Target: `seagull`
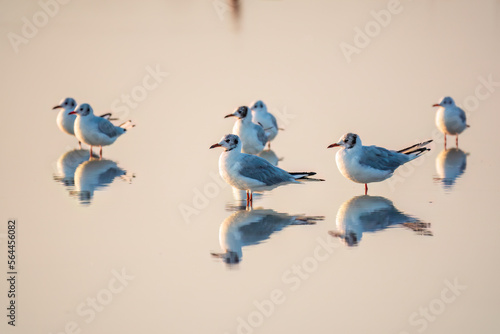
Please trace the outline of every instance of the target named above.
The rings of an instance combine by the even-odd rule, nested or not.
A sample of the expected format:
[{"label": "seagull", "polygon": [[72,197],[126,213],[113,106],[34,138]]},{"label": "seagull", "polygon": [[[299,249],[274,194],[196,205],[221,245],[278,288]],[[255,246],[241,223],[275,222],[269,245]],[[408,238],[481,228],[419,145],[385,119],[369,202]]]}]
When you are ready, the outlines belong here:
[{"label": "seagull", "polygon": [[100,157],[102,160],[102,147],[114,143],[117,138],[131,128],[135,126],[131,124],[131,119],[118,126],[113,125],[110,121],[104,118],[94,116],[92,107],[88,104],[84,103],[77,106],[75,110],[69,113],[70,115],[75,114],[78,116],[75,122],[75,135],[79,141],[86,143],[90,146],[90,155],[92,155],[92,150],[93,146],[100,146]]},{"label": "seagull", "polygon": [[439,108],[436,114],[436,124],[438,128],[444,135],[444,144],[446,149],[446,135],[456,135],[456,145],[458,148],[458,135],[462,133],[469,125],[466,124],[466,115],[464,111],[460,108],[456,106],[454,100],[450,97],[444,97],[440,103],[432,105],[435,107],[439,107]]},{"label": "seagull", "polygon": [[[77,105],[76,100],[70,97],[66,97],[68,98],[63,99],[60,103],[52,108],[54,110],[61,109],[58,115],[56,120],[57,124],[61,131],[70,135],[75,135],[74,130],[74,123],[76,119],[76,115],[69,113],[74,110]],[[110,120],[112,115],[111,113],[107,113],[100,116],[101,117]],[[81,141],[79,141],[79,147],[81,150]]]},{"label": "seagull", "polygon": [[257,124],[259,124],[263,127],[268,138],[268,148],[270,149],[271,145],[271,141],[277,136],[279,130],[276,119],[274,115],[268,112],[267,107],[261,100],[256,101],[251,108],[252,112],[252,121]]},{"label": "seagull", "polygon": [[243,141],[243,145],[242,149],[243,153],[254,154],[258,154],[263,150],[265,146],[268,141],[268,138],[262,126],[254,123],[252,121],[249,108],[245,106],[240,106],[234,113],[226,115],[225,118],[232,117],[238,117],[238,119],[235,123],[233,129],[233,134],[238,135],[241,139]]},{"label": "seagull", "polygon": [[343,176],[355,182],[365,184],[365,196],[368,191],[367,183],[382,181],[392,176],[395,170],[400,166],[416,158],[425,152],[431,149],[423,147],[433,141],[431,140],[416,144],[401,150],[397,151],[388,150],[384,148],[375,146],[363,146],[358,135],[352,133],[348,133],[340,138],[339,142],[330,145],[326,148],[341,147],[336,156],[336,162],[339,170]]},{"label": "seagull", "polygon": [[309,178],[307,177],[317,174],[314,172],[296,172],[290,173],[280,168],[274,166],[263,158],[254,155],[246,154],[241,152],[242,143],[239,137],[233,134],[227,134],[222,138],[220,142],[212,145],[210,149],[223,146],[224,150],[219,159],[219,172],[221,176],[227,183],[236,188],[241,190],[245,190],[247,194],[247,207],[252,205],[254,191],[259,192],[271,190],[279,186],[292,183],[300,183],[298,180],[324,181],[325,180]]},{"label": "seagull", "polygon": [[248,246],[260,244],[268,240],[272,234],[280,231],[289,226],[298,225],[312,225],[319,221],[325,220],[323,216],[290,215],[286,213],[279,213],[273,210],[267,209],[254,209],[250,210],[239,210],[235,212],[228,217],[221,223],[219,231],[219,239],[220,245],[223,250],[223,253],[211,253],[212,256],[222,259],[227,265],[239,263],[241,261],[243,254],[242,248]]},{"label": "seagull", "polygon": [[329,231],[329,234],[335,237],[339,237],[343,241],[349,246],[357,246],[361,240],[363,233],[380,231],[391,227],[400,226],[409,228],[421,235],[433,236],[429,229],[431,223],[426,223],[415,217],[407,214],[399,210],[394,206],[393,202],[386,198],[378,196],[361,195],[363,196],[356,196],[343,203],[338,210],[336,218],[337,231]]}]

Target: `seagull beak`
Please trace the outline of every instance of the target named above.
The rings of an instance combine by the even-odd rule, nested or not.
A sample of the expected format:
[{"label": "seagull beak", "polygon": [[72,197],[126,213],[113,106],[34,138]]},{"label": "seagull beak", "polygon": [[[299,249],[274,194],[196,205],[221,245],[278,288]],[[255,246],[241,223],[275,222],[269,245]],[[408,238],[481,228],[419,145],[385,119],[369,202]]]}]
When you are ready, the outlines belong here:
[{"label": "seagull beak", "polygon": [[340,145],[338,143],[335,143],[330,145],[326,148],[328,148],[339,147]]},{"label": "seagull beak", "polygon": [[431,106],[436,107],[442,107],[442,105],[440,104],[434,104]]},{"label": "seagull beak", "polygon": [[61,105],[57,105],[53,107],[52,110],[59,109],[57,108],[62,108],[62,106]]},{"label": "seagull beak", "polygon": [[235,117],[237,116],[233,114],[229,114],[227,115],[223,118]]},{"label": "seagull beak", "polygon": [[215,143],[217,144],[212,144],[214,145],[210,146],[209,150],[210,149],[218,147],[222,147],[223,146],[218,143]]},{"label": "seagull beak", "polygon": [[70,115],[77,114],[77,112],[76,111],[72,111],[68,114]]}]

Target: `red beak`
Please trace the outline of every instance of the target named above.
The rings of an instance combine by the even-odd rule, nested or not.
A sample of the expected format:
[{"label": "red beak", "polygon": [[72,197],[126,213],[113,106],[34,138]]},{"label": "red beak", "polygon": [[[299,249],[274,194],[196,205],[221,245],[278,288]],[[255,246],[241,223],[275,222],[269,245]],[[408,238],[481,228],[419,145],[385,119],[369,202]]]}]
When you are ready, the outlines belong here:
[{"label": "red beak", "polygon": [[229,114],[227,115],[223,118],[234,117],[236,116],[233,114]]},{"label": "red beak", "polygon": [[331,148],[341,146],[337,143],[335,143],[330,145],[326,148]]},{"label": "red beak", "polygon": [[213,144],[212,147],[211,145],[209,149],[216,148],[216,147],[220,147],[223,146],[218,143],[215,143],[217,144]]},{"label": "red beak", "polygon": [[70,115],[77,114],[77,112],[76,111],[72,111],[68,114]]},{"label": "red beak", "polygon": [[434,104],[431,106],[436,107],[440,107],[443,105],[439,104]]}]

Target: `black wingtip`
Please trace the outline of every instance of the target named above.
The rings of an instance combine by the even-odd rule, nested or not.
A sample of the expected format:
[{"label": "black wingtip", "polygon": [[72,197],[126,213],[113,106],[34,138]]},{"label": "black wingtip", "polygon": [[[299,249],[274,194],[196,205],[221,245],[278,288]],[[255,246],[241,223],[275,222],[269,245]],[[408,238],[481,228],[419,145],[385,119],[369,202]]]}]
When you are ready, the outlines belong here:
[{"label": "black wingtip", "polygon": [[315,172],[289,172],[289,174],[294,175],[304,175],[304,177],[308,176],[312,176],[318,174]]}]

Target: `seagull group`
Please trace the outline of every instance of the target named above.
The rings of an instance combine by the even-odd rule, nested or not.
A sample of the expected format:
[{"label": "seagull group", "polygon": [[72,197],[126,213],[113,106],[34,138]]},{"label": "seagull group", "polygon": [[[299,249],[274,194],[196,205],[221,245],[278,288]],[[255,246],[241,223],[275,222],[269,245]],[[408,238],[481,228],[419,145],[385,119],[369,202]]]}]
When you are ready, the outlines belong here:
[{"label": "seagull group", "polygon": [[[249,106],[241,106],[232,113],[225,116],[225,118],[236,117],[237,119],[233,127],[233,133],[225,135],[218,143],[214,144],[209,148],[221,147],[224,149],[219,160],[219,171],[222,178],[234,188],[246,191],[247,205],[251,205],[253,200],[253,192],[269,191],[279,186],[308,180],[325,181],[321,179],[311,178],[316,172],[288,172],[272,164],[258,155],[263,152],[266,146],[270,149],[270,142],[275,139],[279,130],[275,116],[268,112],[266,104],[259,100]],[[353,133],[347,133],[341,137],[339,141],[328,146],[328,148],[341,147],[336,154],[336,163],[341,174],[351,181],[364,184],[366,196],[368,189],[368,183],[383,181],[391,177],[397,168],[431,150],[425,146],[433,141],[428,140],[397,151],[375,146],[363,146],[360,137]],[[92,107],[88,103],[78,104],[69,96],[52,109],[61,109],[57,117],[57,124],[61,131],[74,136],[78,139],[80,148],[82,142],[90,146],[89,160],[93,156],[92,150],[95,145],[101,147],[99,156],[102,160],[102,146],[111,145],[123,134],[135,125],[129,120],[117,126],[110,122],[112,114],[108,113],[95,117]],[[458,137],[468,126],[465,112],[457,106],[451,97],[444,97],[441,102],[433,105],[439,108],[436,114],[436,125],[443,134],[446,149],[446,135],[455,135],[458,148]]]},{"label": "seagull group", "polygon": [[80,149],[82,142],[90,146],[90,160],[92,157],[92,150],[94,146],[100,146],[100,152],[99,158],[102,159],[102,146],[112,145],[118,137],[125,133],[129,129],[136,126],[129,120],[116,127],[110,120],[117,120],[110,117],[113,115],[109,112],[100,116],[95,116],[92,108],[89,104],[85,103],[77,105],[76,101],[72,97],[67,97],[61,101],[58,105],[54,106],[53,109],[61,109],[57,117],[57,124],[61,131],[68,134],[73,135],[78,139]]},{"label": "seagull group", "polygon": [[[279,186],[307,180],[325,181],[321,179],[310,178],[316,172],[288,172],[273,165],[264,159],[256,155],[263,151],[267,144],[276,137],[279,129],[275,117],[267,111],[266,105],[260,100],[253,104],[251,108],[244,106],[239,107],[232,113],[224,117],[238,117],[234,125],[232,134],[227,134],[218,143],[211,145],[210,149],[220,147],[224,149],[219,159],[219,173],[226,182],[235,188],[246,191],[247,206],[251,206],[253,201],[253,192],[269,191]],[[336,154],[336,164],[341,174],[351,181],[364,184],[366,196],[368,192],[368,183],[383,181],[391,177],[397,168],[406,163],[415,159],[430,150],[427,146],[432,140],[421,142],[397,151],[375,146],[364,146],[359,136],[353,133],[347,133],[341,137],[339,141],[328,146],[328,148],[341,147]],[[439,107],[436,117],[436,124],[438,128],[444,135],[446,148],[446,135],[455,135],[458,147],[458,135],[468,127],[465,112],[456,105],[451,97],[445,97],[434,107]]]}]

